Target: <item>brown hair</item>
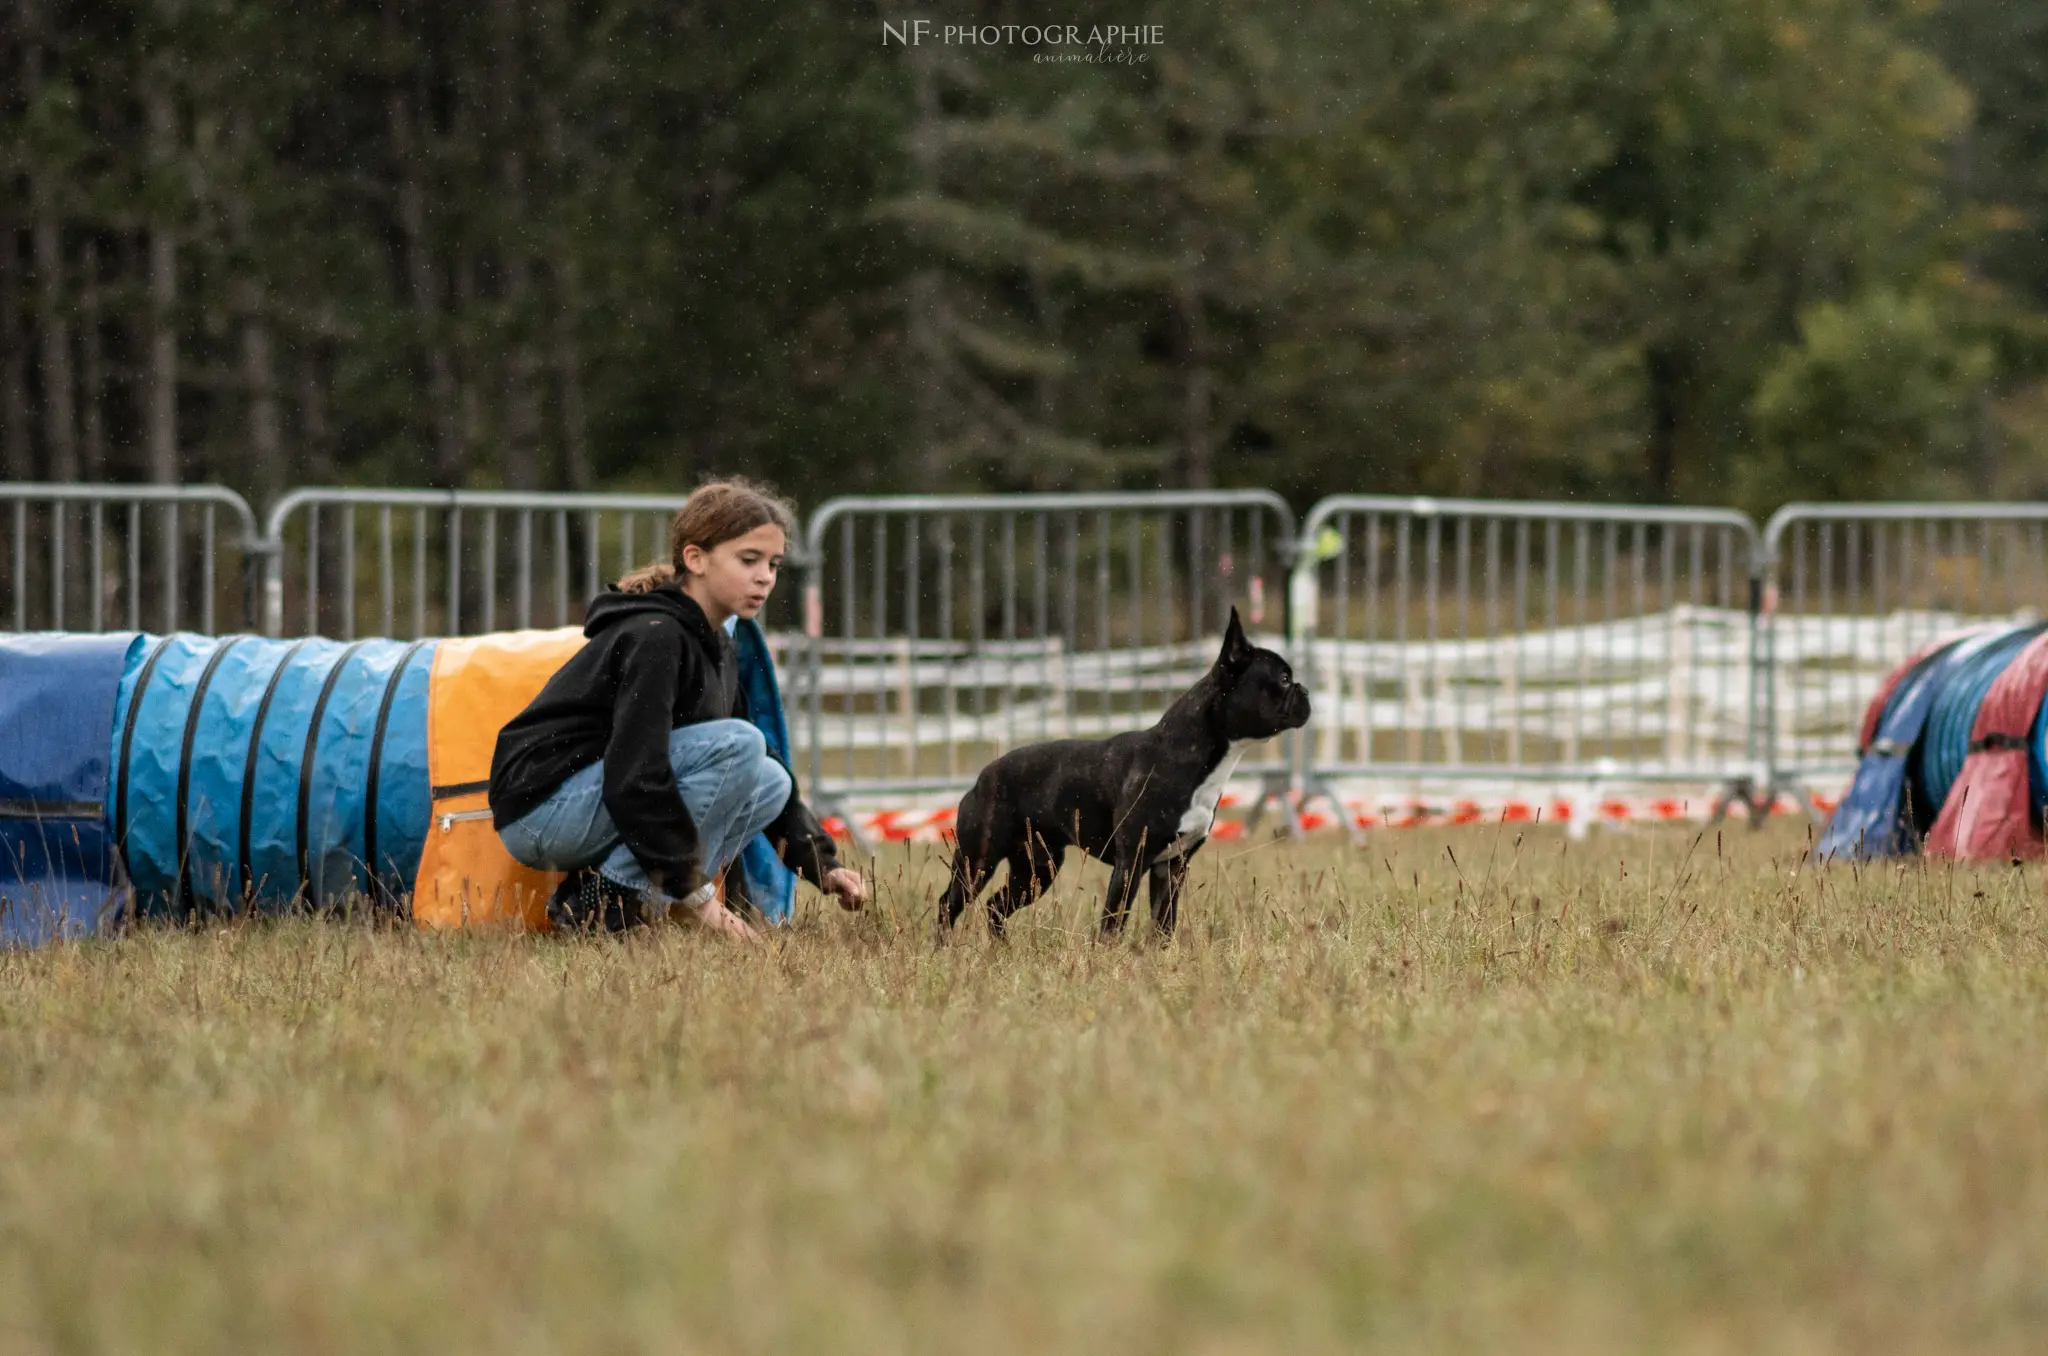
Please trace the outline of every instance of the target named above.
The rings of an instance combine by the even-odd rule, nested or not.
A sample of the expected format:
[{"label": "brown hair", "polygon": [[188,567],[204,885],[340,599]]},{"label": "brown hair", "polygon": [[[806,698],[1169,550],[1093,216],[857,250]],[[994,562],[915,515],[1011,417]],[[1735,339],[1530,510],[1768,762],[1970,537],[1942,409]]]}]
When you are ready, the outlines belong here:
[{"label": "brown hair", "polygon": [[646,593],[683,575],[684,549],[692,544],[706,551],[766,525],[777,525],[791,539],[797,532],[795,508],[765,485],[740,477],[724,477],[704,482],[692,494],[672,520],[669,537],[669,557],[638,568],[619,580],[616,588],[627,593]]}]

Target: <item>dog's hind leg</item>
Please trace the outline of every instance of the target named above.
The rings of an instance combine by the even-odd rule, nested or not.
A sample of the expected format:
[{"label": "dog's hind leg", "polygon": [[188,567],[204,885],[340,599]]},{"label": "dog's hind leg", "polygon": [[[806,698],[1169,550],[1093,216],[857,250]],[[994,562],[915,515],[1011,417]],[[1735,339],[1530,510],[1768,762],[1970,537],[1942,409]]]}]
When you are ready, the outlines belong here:
[{"label": "dog's hind leg", "polygon": [[978,895],[987,878],[988,872],[985,865],[964,845],[956,847],[948,884],[941,898],[935,924],[937,932],[942,935],[954,925],[968,903]]},{"label": "dog's hind leg", "polygon": [[1051,884],[1056,874],[1058,848],[1034,833],[1008,857],[1008,875],[1002,887],[991,895],[987,903],[988,923],[991,935],[999,938],[1003,936],[1008,917],[1017,910],[1035,902]]},{"label": "dog's hind leg", "polygon": [[942,896],[934,923],[935,932],[942,937],[955,923],[966,906],[974,900],[986,884],[996,863],[1002,860],[1004,845],[999,842],[998,826],[987,793],[978,781],[961,800],[955,824],[955,848],[948,884]]}]

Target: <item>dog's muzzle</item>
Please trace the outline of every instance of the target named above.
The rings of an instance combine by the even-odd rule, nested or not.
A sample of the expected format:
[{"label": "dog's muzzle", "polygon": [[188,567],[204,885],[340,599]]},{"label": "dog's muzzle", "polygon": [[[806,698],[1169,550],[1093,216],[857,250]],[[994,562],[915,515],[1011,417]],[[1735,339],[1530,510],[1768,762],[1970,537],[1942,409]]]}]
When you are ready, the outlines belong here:
[{"label": "dog's muzzle", "polygon": [[1284,710],[1291,728],[1299,728],[1307,724],[1311,715],[1311,704],[1308,691],[1303,685],[1295,684],[1288,695]]}]

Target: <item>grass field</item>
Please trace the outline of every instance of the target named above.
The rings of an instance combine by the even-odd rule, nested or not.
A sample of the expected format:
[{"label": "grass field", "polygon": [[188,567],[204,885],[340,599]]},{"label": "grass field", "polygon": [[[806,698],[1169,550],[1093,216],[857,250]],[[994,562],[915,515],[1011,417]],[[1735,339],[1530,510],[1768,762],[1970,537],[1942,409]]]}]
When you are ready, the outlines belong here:
[{"label": "grass field", "polygon": [[995,948],[977,925],[936,949],[924,931],[940,861],[921,846],[878,863],[879,907],[857,919],[813,912],[770,947],[748,952],[675,929],[620,941],[433,936],[343,922],[237,926],[0,957],[0,1346],[7,1351],[1287,1352],[1346,1349],[1687,1352],[2038,1350],[2048,1343],[2048,942],[2040,869],[1807,871],[1793,829],[1715,838],[1649,831],[1582,842],[1473,830],[1385,835],[1363,853],[1329,842],[1235,846],[1198,866],[1174,944],[1092,940],[1101,872],[1075,870]]}]

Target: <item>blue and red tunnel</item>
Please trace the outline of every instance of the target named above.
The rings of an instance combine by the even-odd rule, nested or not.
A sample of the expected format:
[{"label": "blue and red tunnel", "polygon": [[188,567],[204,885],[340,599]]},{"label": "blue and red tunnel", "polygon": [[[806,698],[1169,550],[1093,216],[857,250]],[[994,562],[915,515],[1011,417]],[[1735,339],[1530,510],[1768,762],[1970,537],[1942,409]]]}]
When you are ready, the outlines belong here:
[{"label": "blue and red tunnel", "polygon": [[1817,859],[1872,858],[1917,853],[1967,859],[2018,858],[2040,855],[2042,820],[2048,801],[2048,626],[1981,627],[1928,646],[1889,674],[1864,715],[1856,776],[1814,848]]}]

